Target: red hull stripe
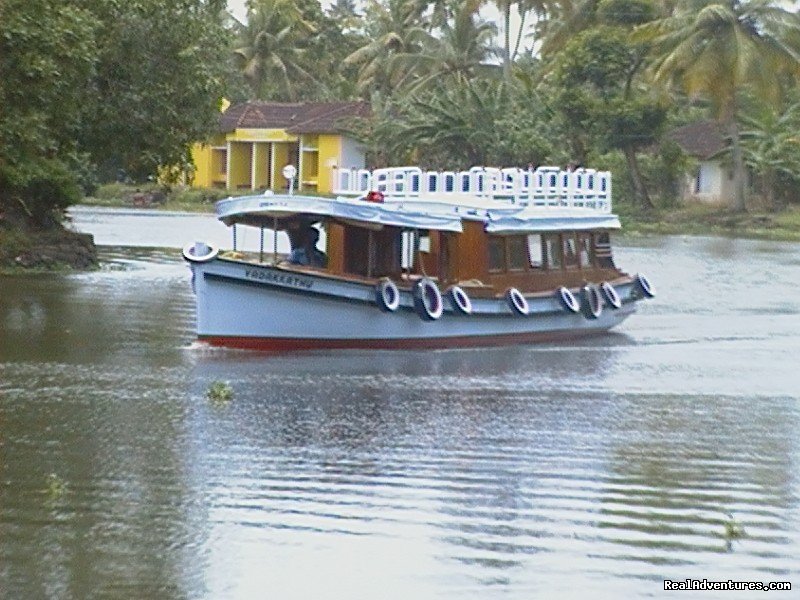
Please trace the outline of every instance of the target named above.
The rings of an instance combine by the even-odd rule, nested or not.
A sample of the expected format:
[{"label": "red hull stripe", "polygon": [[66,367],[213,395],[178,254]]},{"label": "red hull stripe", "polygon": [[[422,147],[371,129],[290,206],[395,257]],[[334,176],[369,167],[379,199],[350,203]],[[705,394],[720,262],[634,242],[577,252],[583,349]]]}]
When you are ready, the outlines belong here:
[{"label": "red hull stripe", "polygon": [[326,339],[224,336],[199,336],[198,340],[212,346],[274,352],[304,350],[347,349],[371,349],[394,350],[460,348],[495,346],[553,341],[605,333],[605,330],[565,330],[519,334],[511,334],[420,339],[416,338],[394,339]]}]

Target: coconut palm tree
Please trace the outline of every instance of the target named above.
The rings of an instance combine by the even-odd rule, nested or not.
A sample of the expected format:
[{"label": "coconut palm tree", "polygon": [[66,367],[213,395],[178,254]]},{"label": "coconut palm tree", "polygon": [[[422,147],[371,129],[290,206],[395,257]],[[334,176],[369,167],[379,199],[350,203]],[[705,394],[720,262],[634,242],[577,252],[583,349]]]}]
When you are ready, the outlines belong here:
[{"label": "coconut palm tree", "polygon": [[302,43],[315,31],[313,26],[302,18],[302,14],[291,0],[257,0],[249,4],[247,23],[240,32],[233,52],[234,58],[251,88],[255,97],[282,100],[295,100],[293,80],[297,78],[314,79],[303,65],[303,54]]},{"label": "coconut palm tree", "polygon": [[421,162],[433,167],[465,168],[480,164],[491,164],[493,151],[502,145],[502,130],[497,124],[508,115],[511,101],[508,86],[501,81],[495,82],[484,80],[465,80],[449,85],[443,84],[421,96],[411,96],[403,119],[399,120],[395,129],[395,135],[409,142],[419,149]]},{"label": "coconut palm tree", "polygon": [[478,74],[489,75],[499,68],[486,62],[501,52],[492,43],[497,30],[493,24],[481,20],[477,13],[480,8],[481,0],[467,0],[458,7],[451,22],[444,22],[439,33],[435,35],[420,29],[415,30],[411,37],[417,41],[419,50],[413,53],[404,52],[396,54],[392,61],[393,65],[404,71],[416,70],[417,79],[409,84],[408,91],[413,92],[435,81],[448,80],[464,81]]},{"label": "coconut palm tree", "polygon": [[767,205],[771,209],[778,209],[778,193],[781,181],[788,181],[795,185],[800,177],[800,112],[800,100],[796,99],[785,108],[778,110],[762,103],[753,102],[748,106],[744,106],[740,118],[743,128],[740,132],[744,161],[756,177]]},{"label": "coconut palm tree", "polygon": [[[503,32],[504,36],[503,55],[503,71],[506,79],[510,78],[512,65],[518,53],[520,44],[526,28],[526,21],[532,13],[541,19],[551,10],[559,4],[559,0],[493,0],[503,18]],[[511,13],[515,5],[520,18],[520,24],[512,50],[511,29]]]},{"label": "coconut palm tree", "polygon": [[656,82],[681,84],[691,96],[704,96],[712,102],[718,119],[726,129],[731,141],[735,191],[732,206],[735,211],[746,211],[745,169],[737,119],[738,108],[737,95],[745,89],[751,90],[764,100],[778,100],[785,82],[800,80],[800,16],[777,5],[773,0],[686,0],[678,4],[670,16],[637,27],[636,39],[652,42],[652,74]]},{"label": "coconut palm tree", "polygon": [[400,70],[397,63],[392,63],[393,56],[401,53],[414,54],[419,48],[419,39],[427,30],[427,22],[423,15],[426,5],[416,0],[388,0],[384,3],[374,0],[370,0],[366,10],[367,25],[366,30],[368,39],[367,43],[344,59],[345,65],[359,66],[358,89],[364,96],[373,91],[389,92],[401,85],[413,75],[414,69]]}]

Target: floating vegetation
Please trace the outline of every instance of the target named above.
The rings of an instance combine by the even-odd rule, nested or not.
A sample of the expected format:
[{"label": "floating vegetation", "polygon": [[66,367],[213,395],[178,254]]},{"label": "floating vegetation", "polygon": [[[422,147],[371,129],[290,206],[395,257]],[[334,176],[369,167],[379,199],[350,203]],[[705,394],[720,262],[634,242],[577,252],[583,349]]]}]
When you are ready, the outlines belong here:
[{"label": "floating vegetation", "polygon": [[56,501],[62,498],[67,491],[67,485],[65,480],[55,473],[50,473],[47,478],[47,484],[44,491],[49,501]]},{"label": "floating vegetation", "polygon": [[726,546],[728,551],[732,551],[732,545],[734,541],[745,536],[745,531],[743,525],[737,521],[731,513],[726,513],[728,520],[724,522],[724,532],[723,536],[726,541]]},{"label": "floating vegetation", "polygon": [[207,389],[206,396],[211,402],[218,404],[225,404],[231,401],[233,397],[233,388],[229,383],[216,380],[211,383]]}]

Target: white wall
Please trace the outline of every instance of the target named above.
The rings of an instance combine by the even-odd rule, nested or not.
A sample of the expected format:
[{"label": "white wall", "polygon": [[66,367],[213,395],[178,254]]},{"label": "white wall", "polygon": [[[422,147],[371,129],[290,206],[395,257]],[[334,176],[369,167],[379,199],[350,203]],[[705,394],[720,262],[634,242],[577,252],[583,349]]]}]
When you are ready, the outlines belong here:
[{"label": "white wall", "polygon": [[685,201],[692,201],[713,204],[727,204],[733,191],[732,181],[730,177],[730,168],[722,165],[719,161],[700,161],[696,177],[687,176],[683,197]]},{"label": "white wall", "polygon": [[337,166],[340,168],[353,168],[357,169],[366,167],[364,147],[355,140],[343,135],[342,142],[342,147],[340,160]]}]

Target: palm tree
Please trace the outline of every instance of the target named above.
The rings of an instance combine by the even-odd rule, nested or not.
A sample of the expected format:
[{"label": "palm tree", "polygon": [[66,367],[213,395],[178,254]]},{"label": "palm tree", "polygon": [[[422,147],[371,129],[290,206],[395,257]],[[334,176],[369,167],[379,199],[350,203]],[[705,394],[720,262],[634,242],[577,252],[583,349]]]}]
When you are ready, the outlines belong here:
[{"label": "palm tree", "polygon": [[377,0],[370,0],[366,11],[368,43],[344,58],[345,65],[355,65],[360,67],[358,78],[358,87],[360,92],[366,96],[371,91],[390,92],[412,76],[414,69],[400,71],[392,61],[394,56],[401,53],[412,54],[419,49],[418,39],[427,29],[427,23],[423,15],[426,6],[417,0],[388,0],[384,5]]},{"label": "palm tree", "polygon": [[[540,18],[546,15],[552,8],[559,3],[555,0],[493,0],[503,17],[504,44],[503,49],[503,69],[506,80],[510,78],[512,65],[518,53],[521,40],[524,34],[527,17],[532,13],[536,14]],[[512,6],[516,6],[520,19],[520,23],[513,49],[511,41],[511,14]]]},{"label": "palm tree", "polygon": [[480,7],[480,0],[467,0],[462,3],[453,16],[453,23],[444,22],[439,34],[435,35],[419,29],[414,31],[412,36],[418,43],[419,51],[412,53],[405,52],[396,54],[391,63],[406,71],[415,69],[418,77],[408,88],[412,92],[443,78],[457,83],[471,78],[478,73],[490,74],[497,70],[497,66],[488,64],[487,60],[499,54],[499,50],[491,43],[497,31],[493,24],[480,20],[477,14]]},{"label": "palm tree", "polygon": [[786,180],[796,183],[800,177],[800,110],[800,101],[795,100],[780,112],[758,102],[744,107],[740,119],[744,129],[740,132],[744,161],[757,177],[767,205],[771,209],[777,209],[777,189],[781,180]]},{"label": "palm tree", "polygon": [[312,75],[303,67],[303,41],[315,31],[313,26],[302,18],[302,14],[291,0],[257,0],[249,4],[247,23],[242,29],[237,40],[237,45],[233,52],[234,58],[251,88],[255,97],[285,100],[295,100],[295,93],[292,81],[296,78],[313,79]]},{"label": "palm tree", "polygon": [[465,80],[452,85],[442,85],[421,97],[411,97],[404,119],[399,120],[394,134],[422,151],[422,162],[433,167],[467,167],[492,163],[492,152],[502,145],[502,130],[497,124],[508,115],[511,100],[508,88],[504,83],[484,80]]},{"label": "palm tree", "polygon": [[745,169],[737,119],[737,94],[748,88],[765,100],[779,99],[784,82],[800,80],[800,16],[779,7],[773,0],[687,0],[678,5],[670,16],[639,26],[636,38],[652,42],[652,73],[656,82],[681,84],[691,96],[704,96],[712,101],[718,119],[725,128],[731,140],[735,190],[732,207],[736,211],[746,211]]}]

